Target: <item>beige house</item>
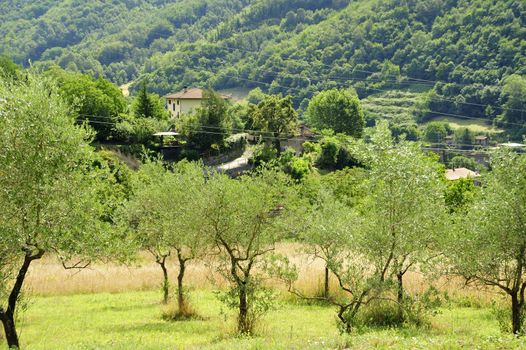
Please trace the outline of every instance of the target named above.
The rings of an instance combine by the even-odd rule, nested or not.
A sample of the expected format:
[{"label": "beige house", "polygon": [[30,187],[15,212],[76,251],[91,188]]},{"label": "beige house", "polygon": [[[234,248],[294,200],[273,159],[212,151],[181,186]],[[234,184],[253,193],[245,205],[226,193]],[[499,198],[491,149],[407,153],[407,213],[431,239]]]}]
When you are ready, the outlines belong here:
[{"label": "beige house", "polygon": [[[185,114],[190,113],[196,109],[200,106],[203,99],[204,90],[199,88],[186,88],[176,93],[170,94],[165,96],[166,100],[166,107],[168,111],[170,111],[172,118],[178,118],[181,114]],[[229,99],[232,97],[225,95],[221,95],[225,99]]]}]

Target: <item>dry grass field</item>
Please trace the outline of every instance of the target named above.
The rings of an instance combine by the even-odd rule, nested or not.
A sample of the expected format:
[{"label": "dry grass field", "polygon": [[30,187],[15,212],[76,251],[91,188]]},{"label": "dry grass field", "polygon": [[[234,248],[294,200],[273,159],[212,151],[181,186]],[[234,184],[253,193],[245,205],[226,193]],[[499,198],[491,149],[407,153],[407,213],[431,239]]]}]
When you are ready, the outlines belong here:
[{"label": "dry grass field", "polygon": [[[339,334],[336,326],[335,307],[328,305],[307,303],[293,298],[278,281],[267,281],[275,288],[281,291],[276,309],[270,312],[259,325],[256,337],[240,338],[234,335],[234,315],[217,300],[215,293],[222,286],[212,283],[221,280],[209,263],[200,262],[190,265],[186,279],[192,305],[201,317],[190,321],[168,322],[160,317],[166,307],[160,304],[161,270],[145,252],[134,265],[95,264],[82,271],[66,271],[53,257],[47,257],[32,266],[25,296],[26,309],[19,317],[22,348],[33,349],[369,349],[462,349],[467,348],[490,349],[519,349],[526,345],[524,341],[502,333],[491,309],[492,302],[503,300],[497,293],[490,291],[483,292],[465,288],[459,280],[442,278],[433,282],[436,288],[447,293],[450,302],[444,304],[427,328],[406,327],[399,329],[367,329],[345,336]],[[307,294],[314,295],[321,289],[324,264],[303,254],[298,244],[282,244],[277,248],[302,268],[297,286]],[[429,280],[419,273],[412,273],[406,280],[410,293],[420,293],[429,285]],[[169,267],[171,280],[175,279],[178,267],[172,260]],[[335,281],[331,279],[331,290],[337,291]]]}]

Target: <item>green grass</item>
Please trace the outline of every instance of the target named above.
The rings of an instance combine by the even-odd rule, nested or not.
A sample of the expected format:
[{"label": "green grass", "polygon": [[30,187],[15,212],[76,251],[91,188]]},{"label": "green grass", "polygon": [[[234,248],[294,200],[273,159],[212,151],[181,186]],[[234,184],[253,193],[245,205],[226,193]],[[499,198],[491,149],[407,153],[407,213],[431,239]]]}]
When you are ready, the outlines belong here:
[{"label": "green grass", "polygon": [[450,117],[438,117],[440,118],[435,118],[430,121],[436,121],[445,122],[449,123],[450,127],[455,130],[462,128],[467,128],[476,133],[500,133],[504,130],[495,128],[490,124],[483,120],[466,119]]},{"label": "green grass", "polygon": [[384,120],[382,119],[393,121],[399,124],[415,124],[414,117],[414,107],[420,94],[409,91],[394,90],[386,92],[371,95],[361,101],[366,117],[378,120]]},{"label": "green grass", "polygon": [[375,329],[356,333],[350,336],[341,336],[337,333],[334,307],[307,304],[301,303],[281,302],[278,309],[267,315],[254,338],[240,338],[233,335],[233,315],[222,315],[221,306],[211,291],[197,291],[192,293],[192,303],[202,317],[198,320],[174,322],[162,321],[162,306],[158,303],[160,292],[133,292],[121,294],[100,294],[31,298],[28,310],[22,314],[20,325],[21,343],[24,349],[232,349],[409,349],[461,349],[468,348],[491,349],[517,349],[526,347],[526,342],[500,333],[498,326],[489,308],[461,308],[443,309],[432,320],[432,327],[428,329]]}]

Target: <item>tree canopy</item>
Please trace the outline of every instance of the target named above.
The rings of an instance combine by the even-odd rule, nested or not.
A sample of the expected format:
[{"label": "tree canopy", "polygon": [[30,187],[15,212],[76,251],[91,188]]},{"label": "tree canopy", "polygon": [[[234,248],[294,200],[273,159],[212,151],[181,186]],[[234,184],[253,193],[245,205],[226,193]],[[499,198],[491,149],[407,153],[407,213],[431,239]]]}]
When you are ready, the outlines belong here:
[{"label": "tree canopy", "polygon": [[324,91],[313,97],[308,106],[306,113],[309,124],[318,129],[331,129],[338,133],[344,133],[350,136],[357,137],[361,137],[363,129],[365,125],[364,116],[359,99],[355,92],[350,90],[343,90],[331,89],[333,90]]}]

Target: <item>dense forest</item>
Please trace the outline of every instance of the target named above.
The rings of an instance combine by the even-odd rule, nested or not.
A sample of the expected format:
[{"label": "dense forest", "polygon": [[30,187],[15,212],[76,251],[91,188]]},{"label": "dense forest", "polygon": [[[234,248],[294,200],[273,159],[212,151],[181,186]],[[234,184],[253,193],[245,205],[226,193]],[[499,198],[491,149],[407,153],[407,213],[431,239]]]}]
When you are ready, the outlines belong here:
[{"label": "dense forest", "polygon": [[484,0],[392,0],[388,1],[308,0],[198,0],[164,1],[160,0],[92,1],[88,2],[51,0],[29,3],[19,0],[12,0],[0,10],[0,52],[13,57],[17,63],[27,65],[30,60],[46,66],[57,64],[68,70],[81,71],[96,77],[103,76],[118,84],[134,81],[134,90],[138,90],[141,82],[147,82],[150,89],[161,94],[192,85],[210,86],[215,89],[259,87],[265,91],[294,95],[295,106],[304,109],[309,99],[319,91],[337,87],[354,87],[361,98],[394,90],[417,93],[416,107],[410,116],[417,121],[425,121],[435,116],[450,115],[487,119],[502,127],[517,129],[517,135],[521,134],[526,117],[526,101],[526,3],[515,0],[492,1]]}]

